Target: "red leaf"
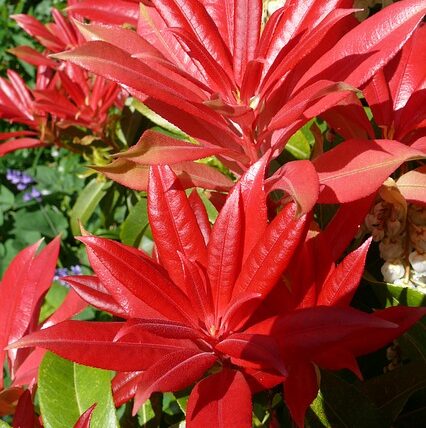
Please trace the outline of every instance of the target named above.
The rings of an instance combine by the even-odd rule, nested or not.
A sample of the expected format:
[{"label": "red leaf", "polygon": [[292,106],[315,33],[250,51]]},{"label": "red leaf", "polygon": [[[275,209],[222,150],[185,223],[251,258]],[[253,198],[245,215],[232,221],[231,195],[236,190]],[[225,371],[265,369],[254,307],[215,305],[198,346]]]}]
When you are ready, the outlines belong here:
[{"label": "red leaf", "polygon": [[303,160],[289,162],[279,169],[274,174],[267,182],[267,187],[268,193],[277,189],[283,190],[289,194],[298,205],[298,212],[305,214],[312,210],[318,198],[319,192],[319,182],[318,175],[311,161]]},{"label": "red leaf", "polygon": [[197,263],[185,258],[179,252],[178,254],[181,259],[183,270],[186,293],[191,302],[195,312],[197,313],[199,319],[208,328],[214,325],[215,315],[212,292],[210,283],[204,271]]},{"label": "red leaf", "polygon": [[133,162],[143,165],[169,165],[182,162],[195,160],[219,154],[224,153],[223,149],[215,147],[205,147],[197,145],[181,140],[176,139],[159,132],[147,130],[142,136],[136,145],[132,146],[129,150],[116,154],[114,158],[124,158],[129,159]]},{"label": "red leaf", "polygon": [[210,376],[199,382],[193,389],[189,398],[187,409],[187,428],[197,428],[205,426],[216,426],[246,428],[252,427],[252,413],[251,394],[250,389],[243,375],[237,371],[225,368],[221,372]]},{"label": "red leaf", "polygon": [[20,46],[15,48],[9,49],[9,52],[24,61],[30,64],[37,66],[44,66],[52,68],[56,68],[57,63],[34,49],[29,46]]},{"label": "red leaf", "polygon": [[189,197],[188,196],[188,201],[193,212],[195,216],[199,227],[204,239],[205,244],[207,247],[209,240],[211,231],[211,227],[207,212],[203,202],[196,189],[193,189]]},{"label": "red leaf", "polygon": [[317,301],[317,305],[347,307],[350,303],[363,274],[366,257],[371,242],[371,238],[356,250],[347,255],[344,259],[330,275],[322,286]]},{"label": "red leaf", "polygon": [[188,386],[198,379],[216,362],[217,358],[213,353],[201,352],[198,350],[180,350],[157,360],[141,377],[141,381],[138,386],[136,391],[133,411],[134,415],[139,408],[150,396],[154,392],[172,392],[180,390]]},{"label": "red leaf", "polygon": [[69,13],[75,13],[83,16],[91,20],[114,24],[122,25],[124,23],[128,23],[134,25],[138,24],[137,23],[139,12],[139,8],[137,3],[129,1],[117,0],[84,0],[70,5],[67,9]]},{"label": "red leaf", "polygon": [[284,398],[293,419],[299,428],[303,428],[306,410],[316,397],[319,389],[319,375],[316,370],[314,365],[311,363],[300,362],[292,365],[288,377],[284,383]]},{"label": "red leaf", "polygon": [[342,37],[335,46],[319,59],[307,73],[299,80],[298,88],[305,86],[308,81],[323,79],[328,79],[336,81],[344,81],[358,88],[364,83],[380,68],[395,55],[421,21],[426,11],[424,0],[409,0],[403,3],[396,3],[382,10],[361,23]]},{"label": "red leaf", "polygon": [[244,232],[243,263],[263,234],[268,224],[268,217],[266,201],[265,184],[265,173],[270,157],[270,153],[268,152],[248,169],[239,181],[244,209]]},{"label": "red leaf", "polygon": [[35,412],[33,404],[30,390],[26,390],[20,397],[18,402],[13,420],[13,428],[41,428],[41,425]]},{"label": "red leaf", "polygon": [[230,58],[230,54],[221,37],[213,21],[201,3],[201,2],[194,0],[153,0],[154,5],[163,18],[169,28],[180,28],[192,33],[199,42],[204,45],[218,63],[230,74],[231,69]]},{"label": "red leaf", "polygon": [[184,293],[164,275],[164,271],[152,261],[146,257],[136,256],[133,249],[106,239],[90,236],[78,238],[86,245],[90,262],[97,276],[115,300],[125,307],[133,306],[133,310],[141,310],[140,317],[144,317],[144,306],[137,303],[141,301],[153,309],[171,320],[187,322],[191,322],[193,314],[189,301]]},{"label": "red leaf", "polygon": [[242,245],[244,238],[244,216],[243,216],[240,186],[236,185],[233,189],[219,215],[214,225],[208,246],[207,271],[211,286],[214,302],[216,317],[220,317],[231,299],[235,282],[241,269],[242,255]]},{"label": "red leaf", "polygon": [[227,46],[230,52],[233,52],[233,47],[234,39],[233,41],[234,29],[234,0],[201,0],[201,2],[205,7],[208,13],[213,20],[220,34],[222,39]]},{"label": "red leaf", "polygon": [[191,261],[198,261],[205,266],[206,260],[206,249],[203,237],[194,214],[189,204],[187,197],[176,176],[168,166],[160,167],[152,166],[151,170],[148,188],[148,214],[153,235],[161,261],[176,284],[185,290],[181,261],[177,253],[178,251]]},{"label": "red leaf", "polygon": [[[344,203],[363,198],[375,192],[396,168],[408,160],[425,156],[420,152],[394,140],[376,140],[372,141],[362,140],[348,140],[315,159],[314,164],[319,176],[321,188],[318,203]],[[353,186],[354,181],[358,184]]]},{"label": "red leaf", "polygon": [[408,172],[403,175],[398,179],[396,183],[399,190],[405,199],[409,202],[417,203],[422,204],[426,204],[426,166],[424,166]]},{"label": "red leaf", "polygon": [[248,62],[254,59],[254,55],[259,40],[262,14],[262,0],[234,0],[234,36],[233,63],[235,78],[237,83],[241,84],[245,71]]},{"label": "red leaf", "polygon": [[128,306],[124,308],[111,296],[106,288],[102,286],[99,280],[96,276],[90,276],[80,275],[78,276],[61,278],[61,280],[71,285],[77,294],[88,303],[99,309],[110,313],[119,318],[130,318],[137,317],[142,312],[139,310],[135,310],[134,306]]},{"label": "red leaf", "polygon": [[[221,191],[227,190],[232,186],[233,182],[217,170],[205,164],[190,162],[184,162],[172,165],[172,169],[178,176],[182,184],[185,188],[196,187]],[[118,159],[106,166],[91,167],[102,173],[111,179],[125,186],[135,190],[146,191],[148,186],[148,180],[149,170],[148,166],[143,165],[139,165],[129,160],[123,159]]]},{"label": "red leaf", "polygon": [[282,361],[277,343],[273,337],[259,334],[239,333],[235,333],[218,343],[215,348],[220,351],[231,357],[231,361],[235,364],[242,365],[243,367],[260,368],[264,370],[275,370],[283,376],[287,376],[287,371]]},{"label": "red leaf", "polygon": [[147,332],[155,336],[172,339],[197,339],[199,335],[198,331],[193,328],[183,324],[159,319],[131,319],[126,322],[115,338],[115,340],[122,340],[122,338],[131,335],[139,335],[137,334]]},{"label": "red leaf", "polygon": [[0,156],[3,156],[8,153],[18,150],[28,148],[33,148],[37,147],[44,146],[44,143],[37,139],[31,138],[21,138],[17,139],[13,139],[9,141],[4,142],[0,144]]},{"label": "red leaf", "polygon": [[77,363],[110,370],[123,371],[137,371],[147,369],[154,361],[162,356],[184,349],[180,344],[174,344],[171,340],[165,341],[157,337],[153,338],[147,334],[141,338],[133,340],[113,341],[125,323],[111,322],[107,323],[103,322],[65,321],[58,324],[31,334],[12,344],[10,348],[38,346],[49,350],[65,358]]},{"label": "red leaf", "polygon": [[76,423],[73,428],[90,428],[90,423],[92,416],[94,410],[97,404],[97,402],[90,407],[81,415]]},{"label": "red leaf", "polygon": [[[31,278],[31,267],[35,257],[36,252],[40,242],[38,242],[21,251],[12,261],[6,271],[0,284],[0,300],[4,306],[0,314],[0,324],[2,327],[0,330],[0,367],[2,367],[4,362],[5,354],[4,347],[11,341],[21,338],[27,329],[31,319],[35,297],[35,290]],[[3,370],[0,370],[0,390],[3,386]],[[11,355],[13,360],[16,354],[16,350]]]},{"label": "red leaf", "polygon": [[140,382],[142,377],[143,372],[138,372],[134,371],[132,372],[125,372],[117,373],[112,382],[112,389],[115,406],[118,408],[119,407],[133,398],[136,392],[137,386]]},{"label": "red leaf", "polygon": [[343,343],[348,337],[362,337],[362,334],[369,329],[382,329],[394,334],[398,327],[395,323],[381,320],[374,316],[348,307],[346,308],[318,306],[315,307],[297,310],[282,317],[272,326],[272,332],[280,343],[281,349],[285,356],[285,361],[300,361],[301,358],[308,359],[312,358],[315,352],[318,352],[340,342]]},{"label": "red leaf", "polygon": [[265,296],[276,283],[289,263],[294,252],[301,240],[303,240],[309,224],[309,216],[305,215],[299,218],[295,218],[296,212],[296,208],[295,204],[288,204],[277,216],[270,224],[261,238],[247,258],[243,266],[234,288],[233,299],[244,292],[250,292],[260,293]]},{"label": "red leaf", "polygon": [[86,24],[76,21],[76,25],[80,32],[86,39],[88,41],[103,41],[123,49],[132,55],[144,53],[144,55],[149,55],[159,60],[163,60],[165,59],[161,52],[158,50],[133,30],[124,28],[116,25],[104,25],[93,23]]}]

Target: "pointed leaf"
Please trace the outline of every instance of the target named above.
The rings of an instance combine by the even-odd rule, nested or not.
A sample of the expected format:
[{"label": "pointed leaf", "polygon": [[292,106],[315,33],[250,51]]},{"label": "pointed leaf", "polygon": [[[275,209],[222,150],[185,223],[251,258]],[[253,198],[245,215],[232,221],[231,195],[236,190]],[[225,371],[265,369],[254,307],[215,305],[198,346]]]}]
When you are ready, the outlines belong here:
[{"label": "pointed leaf", "polygon": [[96,408],[97,403],[95,403],[84,412],[80,417],[76,423],[73,428],[90,428],[91,421],[94,409]]},{"label": "pointed leaf", "polygon": [[210,281],[214,302],[214,306],[216,313],[216,317],[221,316],[224,309],[228,304],[231,299],[234,285],[237,277],[241,269],[242,255],[242,245],[244,237],[243,233],[245,224],[242,208],[240,185],[236,185],[230,194],[213,227],[212,234],[208,246],[207,271]]},{"label": "pointed leaf", "polygon": [[325,78],[337,81],[345,81],[354,86],[359,87],[364,83],[380,68],[393,57],[407,40],[422,19],[426,11],[425,3],[421,0],[410,0],[403,3],[395,3],[364,21],[343,36],[334,47],[318,60],[299,82],[298,87],[302,87],[315,76],[315,80]]},{"label": "pointed leaf", "polygon": [[245,71],[248,62],[253,60],[256,48],[259,40],[262,15],[262,0],[234,0],[234,17],[233,64],[236,81],[241,84]]},{"label": "pointed leaf", "polygon": [[180,287],[184,288],[182,267],[178,252],[182,253],[187,258],[193,261],[198,261],[202,264],[206,264],[206,249],[203,237],[194,214],[190,206],[185,193],[176,176],[168,166],[151,168],[148,192],[148,213],[153,235],[161,261],[166,268],[170,276]]},{"label": "pointed leaf", "polygon": [[31,334],[9,346],[18,347],[29,347],[38,346],[49,350],[63,357],[82,364],[112,370],[123,371],[144,370],[152,363],[152,359],[182,349],[181,343],[174,344],[169,340],[166,345],[161,338],[146,337],[141,339],[117,341],[113,341],[125,323],[86,322],[82,321],[65,321],[58,324]]},{"label": "pointed leaf", "polygon": [[288,204],[268,226],[263,236],[255,246],[245,262],[236,283],[234,290],[233,298],[244,292],[254,292],[266,295],[276,283],[287,266],[290,262],[292,256],[300,241],[303,240],[309,223],[309,216],[305,215],[297,219],[296,216],[296,208],[295,204]]},{"label": "pointed leaf", "polygon": [[231,369],[224,368],[220,373],[208,377],[196,384],[190,395],[187,408],[187,424],[188,428],[197,428],[201,426],[207,426],[212,425],[219,426],[248,428],[252,427],[252,415],[251,394],[250,389],[243,375],[239,372]]},{"label": "pointed leaf", "polygon": [[[191,323],[193,313],[186,295],[170,280],[164,270],[141,252],[113,241],[92,236],[78,238],[86,245],[89,258],[93,269],[103,285],[118,303],[125,307],[133,306],[133,310],[141,310],[140,317],[144,317],[144,306],[146,305],[169,319],[186,323]],[[141,300],[144,305],[139,304]]]},{"label": "pointed leaf", "polygon": [[142,165],[168,165],[181,162],[196,160],[225,152],[220,148],[204,147],[171,137],[159,132],[148,130],[142,136],[136,145],[132,146],[129,150],[116,154],[114,158],[125,158]]},{"label": "pointed leaf", "polygon": [[330,275],[322,286],[317,301],[317,305],[332,306],[337,306],[344,307],[349,306],[353,296],[364,272],[364,267],[367,254],[371,242],[371,238],[360,247],[345,257],[345,258]]},{"label": "pointed leaf", "polygon": [[277,189],[283,190],[291,196],[298,205],[298,211],[305,214],[312,210],[318,198],[319,192],[319,184],[318,175],[311,161],[301,160],[287,163],[277,171],[268,182],[267,187],[268,193]]},{"label": "pointed leaf", "polygon": [[172,392],[180,390],[188,386],[202,376],[215,362],[217,358],[213,353],[201,352],[198,350],[182,350],[170,354],[155,362],[148,370],[143,373],[135,395],[134,412],[148,399],[152,392]]},{"label": "pointed leaf", "polygon": [[319,387],[319,376],[314,365],[311,363],[300,362],[295,364],[290,367],[289,375],[284,384],[284,399],[294,420],[299,428],[304,428],[305,413],[309,406],[317,395]]}]

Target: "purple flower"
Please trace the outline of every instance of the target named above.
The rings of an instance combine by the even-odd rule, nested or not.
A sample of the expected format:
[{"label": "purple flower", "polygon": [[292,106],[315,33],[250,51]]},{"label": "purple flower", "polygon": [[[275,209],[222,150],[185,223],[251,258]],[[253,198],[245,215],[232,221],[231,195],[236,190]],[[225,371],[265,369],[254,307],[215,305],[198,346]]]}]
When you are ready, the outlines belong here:
[{"label": "purple flower", "polygon": [[34,182],[34,179],[30,176],[18,170],[14,170],[8,169],[6,175],[6,179],[17,187],[17,189],[21,191],[26,189],[29,185],[30,184]]},{"label": "purple flower", "polygon": [[26,202],[33,200],[36,200],[37,202],[41,202],[42,198],[42,195],[40,191],[34,187],[32,187],[30,192],[26,192],[23,196],[23,200]]},{"label": "purple flower", "polygon": [[81,275],[82,273],[82,269],[80,265],[72,265],[69,270],[72,275]]}]

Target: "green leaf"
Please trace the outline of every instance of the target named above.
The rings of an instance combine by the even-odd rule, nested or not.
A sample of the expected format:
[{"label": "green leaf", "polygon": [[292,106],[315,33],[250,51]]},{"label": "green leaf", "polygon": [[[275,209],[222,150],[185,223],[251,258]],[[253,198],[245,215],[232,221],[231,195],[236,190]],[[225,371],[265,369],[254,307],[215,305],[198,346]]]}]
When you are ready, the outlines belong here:
[{"label": "green leaf", "polygon": [[144,232],[148,225],[147,203],[146,198],[142,198],[131,208],[128,216],[122,225],[120,233],[120,238],[123,243],[127,245],[138,247],[141,241]]},{"label": "green leaf", "polygon": [[175,136],[182,139],[189,139],[188,135],[182,131],[177,127],[153,111],[143,103],[137,100],[133,100],[132,105],[137,111],[147,118],[156,125],[165,130],[169,132]]},{"label": "green leaf", "polygon": [[39,234],[52,238],[61,233],[64,238],[67,234],[68,222],[64,215],[59,210],[56,206],[48,205],[39,205],[39,209],[36,211],[31,211],[24,209],[19,210],[16,214],[14,227],[15,235],[23,239],[27,239],[26,233],[30,232],[36,232]]},{"label": "green leaf", "polygon": [[343,428],[351,428],[358,427],[369,428],[384,427],[389,426],[384,421],[380,410],[373,404],[368,396],[353,385],[340,378],[338,375],[327,372],[321,372],[321,388],[319,394],[312,404],[308,416],[309,425],[311,428],[322,427],[332,428],[336,427]]},{"label": "green leaf", "polygon": [[119,428],[111,392],[111,372],[94,368],[79,365],[61,358],[51,353],[47,353],[40,366],[38,388],[41,412],[45,428],[69,428],[74,425],[82,413],[95,403],[98,403],[92,417],[91,427],[96,428],[100,427]]},{"label": "green leaf", "polygon": [[74,235],[78,235],[80,232],[79,220],[84,225],[93,213],[101,200],[105,195],[107,190],[111,183],[100,182],[96,178],[91,180],[79,195],[76,202],[71,211],[70,218],[71,230]]},{"label": "green leaf", "polygon": [[9,189],[2,185],[0,185],[0,210],[5,211],[9,209],[13,206],[15,200],[14,195]]},{"label": "green leaf", "polygon": [[148,424],[151,421],[156,418],[156,416],[151,404],[151,400],[147,400],[142,406],[138,412],[138,419],[139,425],[144,426]]},{"label": "green leaf", "polygon": [[382,282],[375,279],[372,275],[365,271],[363,278],[368,282],[369,282],[373,290],[377,297],[383,305],[390,306],[402,305],[414,307],[426,306],[426,295],[414,289],[393,284]]},{"label": "green leaf", "polygon": [[5,422],[1,420],[0,421],[0,428],[11,428],[11,426]]}]

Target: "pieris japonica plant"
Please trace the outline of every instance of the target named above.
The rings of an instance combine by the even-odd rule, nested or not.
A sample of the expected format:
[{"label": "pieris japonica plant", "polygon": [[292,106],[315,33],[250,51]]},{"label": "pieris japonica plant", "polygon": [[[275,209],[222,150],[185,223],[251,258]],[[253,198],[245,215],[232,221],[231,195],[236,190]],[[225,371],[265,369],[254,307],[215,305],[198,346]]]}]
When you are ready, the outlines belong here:
[{"label": "pieris japonica plant", "polygon": [[[40,320],[40,308],[53,280],[59,249],[58,237],[37,254],[38,243],[18,253],[0,283],[1,302],[8,308],[1,313],[0,362],[5,361],[7,387],[0,373],[0,413],[14,415],[14,426],[114,427],[131,423],[135,426],[175,426],[185,420],[188,427],[315,426],[391,426],[404,412],[404,404],[425,386],[425,347],[421,334],[426,276],[425,166],[426,146],[425,1],[402,0],[361,21],[353,0],[269,1],[253,0],[85,0],[68,2],[68,18],[54,10],[54,23],[45,26],[30,16],[15,16],[15,20],[44,46],[44,53],[23,46],[13,50],[17,56],[38,67],[37,89],[29,89],[13,70],[0,83],[0,115],[28,128],[2,134],[1,154],[21,148],[62,143],[61,130],[73,127],[82,131],[89,145],[93,138],[113,147],[110,164],[92,167],[137,200],[121,227],[111,223],[98,234],[86,226],[88,215],[82,215],[80,242],[85,246],[89,274],[60,277],[70,289],[65,301],[48,319]],[[107,126],[113,105],[125,124],[145,114],[151,125],[140,128],[133,144],[123,124],[112,139]],[[69,382],[76,404],[73,412],[63,416],[51,396],[54,386]],[[94,320],[70,319],[89,305],[97,310]],[[121,242],[105,237],[107,229],[120,228]],[[93,206],[100,199],[84,191]]]}]

